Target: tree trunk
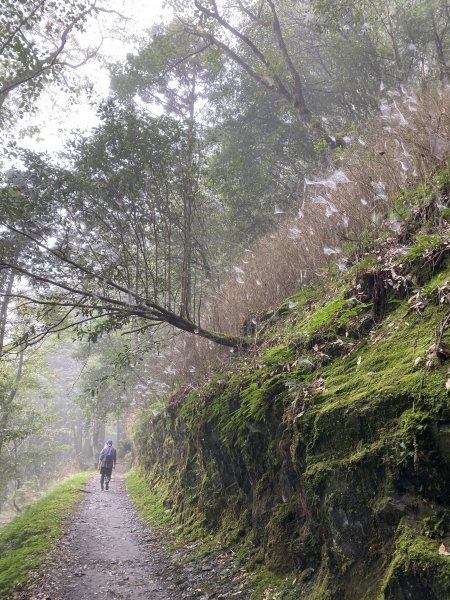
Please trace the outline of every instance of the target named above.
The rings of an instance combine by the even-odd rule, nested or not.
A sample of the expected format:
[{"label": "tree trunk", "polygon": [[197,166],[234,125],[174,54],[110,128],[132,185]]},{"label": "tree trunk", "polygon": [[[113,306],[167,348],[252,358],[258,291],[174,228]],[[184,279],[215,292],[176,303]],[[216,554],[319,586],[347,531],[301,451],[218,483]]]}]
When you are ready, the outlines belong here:
[{"label": "tree trunk", "polygon": [[194,121],[195,117],[196,85],[196,74],[194,66],[189,97],[189,122],[188,143],[183,190],[183,254],[181,296],[181,309],[180,313],[182,317],[190,320],[192,309],[192,264],[193,234],[192,229],[195,203],[196,187],[195,178],[196,174],[195,161],[195,156],[196,138]]},{"label": "tree trunk", "polygon": [[437,60],[439,68],[439,78],[442,83],[447,83],[450,79],[450,70],[447,61],[444,49],[443,41],[441,36],[438,30],[438,25],[433,17],[433,31],[435,43],[436,52]]},{"label": "tree trunk", "polygon": [[[24,354],[24,346],[22,346],[19,353],[19,362],[17,367],[15,380],[8,395],[5,399],[5,401],[2,407],[0,422],[0,432],[5,431],[7,427],[10,416],[10,408],[16,396],[19,384],[22,377],[23,370]],[[3,447],[3,438],[0,433],[0,457]]]},{"label": "tree trunk", "polygon": [[10,270],[8,274],[4,290],[4,294],[5,294],[2,298],[0,306],[0,355],[1,355],[4,343],[4,339],[7,321],[7,316],[8,306],[10,301],[10,297],[12,290],[15,276],[14,271]]},{"label": "tree trunk", "polygon": [[[85,289],[81,286],[72,286],[65,282],[49,276],[34,273],[12,261],[0,260],[0,266],[7,267],[37,283],[46,283],[56,286],[64,293],[60,299],[47,300],[21,295],[16,296],[37,304],[59,306],[72,313],[72,308],[86,307],[85,300],[107,312],[113,311],[116,318],[125,317],[136,317],[152,323],[166,323],[178,329],[192,334],[196,334],[218,344],[237,348],[248,347],[254,343],[253,339],[206,330],[198,326],[188,317],[184,317],[169,310],[152,299],[138,298],[134,291],[117,282],[99,275],[57,250],[48,247],[28,233],[17,229],[11,225],[6,225],[10,230],[30,240],[63,263],[77,270],[79,275],[84,276],[92,285],[93,281],[101,283],[102,289],[96,292]],[[187,201],[186,219],[187,225],[185,255],[186,264],[182,310],[189,313],[191,298],[191,264],[193,241],[192,237],[193,195],[196,191],[194,186]],[[20,345],[24,347],[38,343],[49,335],[77,327],[75,323],[66,324],[63,319],[60,326],[50,327],[44,332],[40,332],[34,336],[24,336],[9,348],[15,348]],[[91,321],[105,313],[98,313],[86,319]],[[132,302],[120,298],[125,295]]]},{"label": "tree trunk", "polygon": [[86,432],[86,434],[83,441],[83,456],[87,459],[91,459],[94,455],[94,453],[89,432]]},{"label": "tree trunk", "polygon": [[92,432],[92,439],[93,451],[94,457],[97,457],[103,447],[105,440],[105,426],[103,422],[99,422],[96,418],[94,421]]},{"label": "tree trunk", "polygon": [[79,423],[72,422],[71,427],[72,425],[72,436],[73,446],[74,452],[77,458],[78,464],[80,469],[84,469],[83,458],[83,442],[82,429],[82,425]]},{"label": "tree trunk", "polygon": [[116,425],[116,448],[122,440],[123,430],[122,424],[120,419],[118,419]]},{"label": "tree trunk", "polygon": [[17,440],[14,440],[14,491],[12,499],[12,503],[17,513],[22,511],[21,507],[18,506],[16,502],[17,491],[21,488],[21,482],[20,477],[18,471],[18,457],[17,444]]}]

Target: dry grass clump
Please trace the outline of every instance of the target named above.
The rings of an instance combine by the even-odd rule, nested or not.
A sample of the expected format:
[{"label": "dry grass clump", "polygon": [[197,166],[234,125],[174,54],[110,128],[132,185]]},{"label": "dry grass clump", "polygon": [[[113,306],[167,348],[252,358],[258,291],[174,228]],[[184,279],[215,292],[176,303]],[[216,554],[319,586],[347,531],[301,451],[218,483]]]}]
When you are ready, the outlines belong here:
[{"label": "dry grass clump", "polygon": [[[167,396],[172,394],[179,389],[187,390],[200,386],[215,372],[220,371],[234,354],[234,349],[218,345],[203,338],[183,332],[172,331],[169,327],[165,326],[147,340],[149,351],[133,366],[133,377],[136,384],[127,388],[127,394],[130,404],[138,409],[164,403]],[[143,346],[145,342],[142,337],[137,343],[136,349]]]},{"label": "dry grass clump", "polygon": [[[260,240],[254,248],[245,251],[240,261],[231,267],[220,285],[208,291],[202,326],[213,330],[241,334],[244,322],[280,303],[314,278],[324,274],[327,263],[334,261],[342,272],[348,267],[344,246],[350,241],[354,250],[368,251],[370,242],[383,234],[400,232],[403,220],[393,200],[401,190],[412,189],[428,180],[438,166],[446,160],[450,152],[450,100],[449,87],[424,92],[420,95],[391,93],[380,106],[381,114],[370,123],[364,131],[348,140],[348,145],[326,173],[312,175],[304,180],[304,189],[292,214],[284,217],[278,228]],[[228,350],[199,337],[178,332],[148,367],[151,372],[153,398],[162,397],[179,386],[184,389],[198,385],[225,364],[234,355]]]},{"label": "dry grass clump", "polygon": [[402,226],[402,219],[392,199],[402,190],[414,187],[427,180],[439,164],[446,160],[450,151],[450,102],[449,87],[424,92],[418,97],[405,91],[390,93],[380,106],[381,114],[368,125],[365,132],[348,140],[349,144],[328,173],[305,178],[304,189],[294,213],[283,220],[278,229],[265,237],[234,266],[219,288],[210,292],[208,300],[208,313],[202,325],[223,331],[241,334],[243,322],[251,315],[256,314],[280,302],[300,289],[304,284],[320,274],[328,261],[336,261],[339,269],[346,270],[346,259],[342,256],[346,242],[366,247],[371,235],[375,238],[385,231],[398,232]]}]

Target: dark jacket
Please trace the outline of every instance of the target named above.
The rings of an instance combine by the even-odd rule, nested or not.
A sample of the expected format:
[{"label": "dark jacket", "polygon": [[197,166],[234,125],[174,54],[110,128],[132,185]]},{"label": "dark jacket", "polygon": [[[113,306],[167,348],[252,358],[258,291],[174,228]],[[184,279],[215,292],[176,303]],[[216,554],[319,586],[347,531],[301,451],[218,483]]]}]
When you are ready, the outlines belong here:
[{"label": "dark jacket", "polygon": [[[116,463],[117,454],[115,448],[106,446],[101,452],[99,457],[100,467],[112,468]],[[110,454],[106,454],[109,449],[113,450]]]}]

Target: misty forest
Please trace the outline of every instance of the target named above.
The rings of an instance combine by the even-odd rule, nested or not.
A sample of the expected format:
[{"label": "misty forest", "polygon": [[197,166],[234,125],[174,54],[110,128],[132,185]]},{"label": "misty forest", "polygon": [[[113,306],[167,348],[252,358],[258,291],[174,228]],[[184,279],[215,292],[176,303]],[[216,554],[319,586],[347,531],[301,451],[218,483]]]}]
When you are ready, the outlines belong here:
[{"label": "misty forest", "polygon": [[0,12],[0,599],[88,600],[106,598],[169,600],[445,600],[450,598],[450,2],[443,0],[169,0],[162,3],[127,0],[2,0]]}]

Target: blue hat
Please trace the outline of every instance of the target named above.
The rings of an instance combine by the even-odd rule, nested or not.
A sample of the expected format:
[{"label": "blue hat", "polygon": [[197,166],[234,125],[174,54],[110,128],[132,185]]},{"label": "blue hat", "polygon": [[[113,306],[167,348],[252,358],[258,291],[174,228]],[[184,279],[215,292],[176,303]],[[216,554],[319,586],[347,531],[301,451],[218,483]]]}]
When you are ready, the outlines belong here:
[{"label": "blue hat", "polygon": [[107,443],[108,446],[112,446],[113,443],[112,440],[108,440]]}]

